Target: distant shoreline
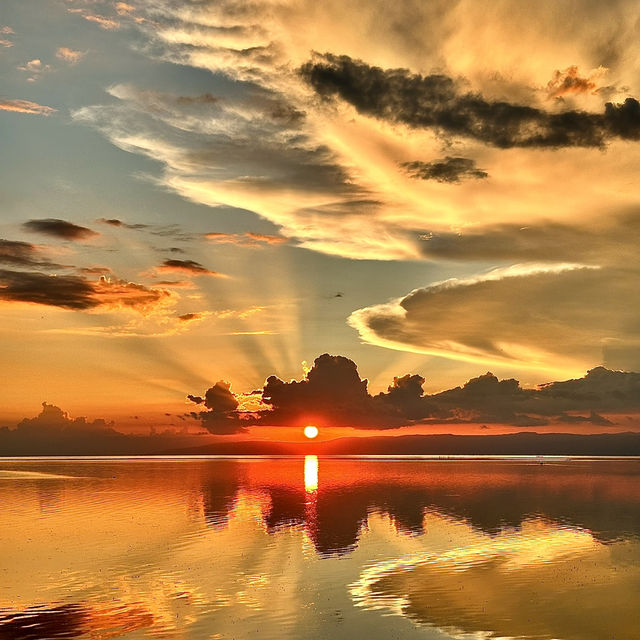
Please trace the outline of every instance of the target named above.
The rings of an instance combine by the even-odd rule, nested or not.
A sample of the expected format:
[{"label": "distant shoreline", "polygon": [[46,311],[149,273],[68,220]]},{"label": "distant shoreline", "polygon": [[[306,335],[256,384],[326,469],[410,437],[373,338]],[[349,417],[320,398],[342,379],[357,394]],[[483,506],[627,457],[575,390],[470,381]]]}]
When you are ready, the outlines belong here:
[{"label": "distant shoreline", "polygon": [[218,442],[194,447],[168,447],[160,441],[131,436],[114,436],[99,438],[90,443],[79,443],[64,439],[31,442],[28,447],[5,443],[0,449],[0,456],[4,458],[118,456],[124,457],[141,456],[238,456],[242,457],[315,455],[348,457],[353,456],[428,456],[434,459],[469,457],[475,458],[518,457],[579,457],[596,458],[640,456],[640,433],[596,434],[536,433],[520,432],[514,434],[492,435],[457,435],[447,434],[362,437],[342,438],[320,442],[304,442],[300,443],[255,441]]}]

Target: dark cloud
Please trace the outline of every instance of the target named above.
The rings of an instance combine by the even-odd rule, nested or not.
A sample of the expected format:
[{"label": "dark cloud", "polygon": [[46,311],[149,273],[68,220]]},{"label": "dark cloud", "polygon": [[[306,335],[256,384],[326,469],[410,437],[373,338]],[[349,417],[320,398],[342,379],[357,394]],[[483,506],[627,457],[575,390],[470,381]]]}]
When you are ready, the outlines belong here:
[{"label": "dark cloud", "polygon": [[113,219],[98,218],[97,222],[108,225],[116,227],[120,227],[129,229],[140,230],[147,229],[150,225],[138,223],[139,224],[129,224],[119,219],[111,218]]},{"label": "dark cloud", "polygon": [[188,395],[188,399],[197,404],[203,404],[209,411],[193,412],[193,416],[200,419],[204,427],[211,433],[217,435],[227,435],[240,433],[246,431],[246,421],[242,422],[244,417],[241,413],[236,411],[239,403],[232,391],[230,383],[221,380],[206,391],[204,397]]},{"label": "dark cloud", "polygon": [[123,226],[124,224],[121,220],[117,219],[109,219],[101,218],[97,221],[104,224],[107,224],[113,226]]},{"label": "dark cloud", "polygon": [[151,289],[142,285],[121,280],[102,277],[96,281],[73,275],[50,275],[33,272],[0,270],[0,300],[11,302],[26,302],[74,310],[88,310],[103,306],[113,308],[132,308],[143,311],[152,307],[170,295],[167,291],[159,289]]},{"label": "dark cloud", "polygon": [[270,408],[260,411],[248,412],[238,409],[239,404],[228,383],[220,381],[208,390],[204,397],[189,395],[188,399],[197,404],[204,404],[208,411],[193,414],[210,431],[217,434],[236,433],[252,425],[290,426],[309,424],[352,427],[363,429],[395,428],[411,424],[480,423],[490,422],[525,427],[532,427],[558,423],[587,424],[606,426],[612,424],[611,420],[597,412],[640,412],[640,373],[612,371],[599,367],[588,372],[584,378],[547,384],[535,389],[524,389],[516,379],[500,380],[490,372],[472,379],[461,386],[426,396],[423,391],[424,378],[416,373],[395,377],[386,392],[371,396],[367,389],[367,379],[361,379],[355,363],[346,357],[323,354],[317,358],[304,379],[286,382],[274,376],[269,377],[261,392],[263,403]]},{"label": "dark cloud", "polygon": [[16,271],[0,270],[0,299],[7,301],[26,302],[77,310],[84,310],[93,308],[99,305],[99,301],[94,297],[94,290],[89,281],[79,276],[53,276],[39,273]]},{"label": "dark cloud", "polygon": [[564,147],[600,147],[613,138],[640,140],[640,103],[630,96],[621,104],[607,103],[603,113],[590,113],[578,110],[550,112],[536,107],[486,99],[480,94],[467,91],[462,81],[440,74],[425,75],[414,74],[406,69],[383,69],[349,57],[324,54],[303,65],[300,70],[303,77],[319,95],[325,98],[338,97],[354,106],[359,113],[387,121],[405,124],[411,127],[432,129],[444,136],[458,136],[472,139],[500,148],[525,147],[553,148]]},{"label": "dark cloud", "polygon": [[109,432],[116,434],[117,432],[113,429],[114,423],[112,422],[107,423],[104,419],[100,418],[90,422],[84,417],[79,417],[72,420],[68,414],[58,407],[47,403],[43,401],[41,414],[33,418],[24,418],[17,426],[18,431],[25,433],[37,434],[43,432],[51,435],[55,432],[65,433],[66,432],[74,433],[91,432]]},{"label": "dark cloud", "polygon": [[562,405],[565,411],[571,410],[575,404],[580,410],[601,411],[634,411],[640,409],[640,373],[615,371],[599,366],[589,371],[584,378],[573,379],[561,382],[553,382],[540,386],[539,396],[545,404],[552,406],[551,410],[555,411],[558,406]]},{"label": "dark cloud", "polygon": [[464,179],[484,179],[488,177],[488,173],[477,168],[474,160],[468,158],[447,156],[445,158],[431,162],[412,161],[402,163],[401,165],[411,177],[427,180],[433,180],[444,183],[458,183]]},{"label": "dark cloud", "polygon": [[0,262],[16,265],[32,265],[34,262],[34,256],[38,249],[30,243],[0,239]]},{"label": "dark cloud", "polygon": [[317,358],[304,380],[285,382],[273,375],[268,378],[264,387],[262,396],[264,402],[272,407],[272,411],[263,417],[271,424],[288,424],[321,423],[352,425],[370,424],[371,416],[371,398],[367,390],[367,380],[361,380],[355,363],[346,357],[323,354]]},{"label": "dark cloud", "polygon": [[83,240],[100,235],[92,230],[61,219],[48,218],[46,219],[36,219],[27,221],[22,225],[26,230],[68,240]]},{"label": "dark cloud", "polygon": [[205,316],[201,313],[188,313],[177,316],[179,321],[186,323],[202,319]]},{"label": "dark cloud", "polygon": [[208,269],[198,262],[191,260],[168,259],[164,261],[158,270],[162,272],[180,272],[195,275],[220,276],[221,274]]},{"label": "dark cloud", "polygon": [[9,264],[13,266],[41,268],[46,269],[62,267],[63,266],[40,258],[41,254],[41,249],[35,245],[25,242],[0,239],[0,263]]}]

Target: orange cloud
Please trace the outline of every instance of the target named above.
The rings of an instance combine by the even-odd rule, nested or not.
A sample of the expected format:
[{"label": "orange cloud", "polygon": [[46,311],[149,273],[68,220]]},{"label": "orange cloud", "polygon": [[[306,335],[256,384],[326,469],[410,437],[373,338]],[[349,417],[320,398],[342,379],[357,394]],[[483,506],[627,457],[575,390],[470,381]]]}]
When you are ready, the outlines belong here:
[{"label": "orange cloud", "polygon": [[83,58],[86,52],[75,50],[65,47],[59,47],[56,53],[57,58],[71,64],[76,64],[79,60]]},{"label": "orange cloud", "polygon": [[101,15],[88,13],[85,9],[79,8],[69,8],[67,12],[79,14],[86,20],[98,24],[102,28],[106,30],[114,30],[120,28],[120,23],[116,20]]},{"label": "orange cloud", "polygon": [[116,12],[120,15],[126,15],[130,14],[135,11],[135,7],[125,2],[117,2],[115,6],[116,8]]},{"label": "orange cloud", "polygon": [[549,98],[560,98],[565,95],[570,94],[592,93],[596,92],[598,87],[595,81],[601,77],[606,71],[602,66],[586,77],[580,77],[578,67],[574,65],[562,71],[556,70],[551,81],[547,85],[548,94]]},{"label": "orange cloud", "polygon": [[288,242],[288,238],[281,236],[272,235],[249,232],[237,234],[233,234],[217,232],[204,234],[206,238],[211,241],[220,244],[233,244],[237,246],[242,246],[255,247],[263,244],[274,245],[284,244]]},{"label": "orange cloud", "polygon": [[57,111],[55,108],[39,104],[28,100],[10,99],[6,99],[4,100],[0,100],[0,110],[21,113],[41,115],[48,116]]},{"label": "orange cloud", "polygon": [[168,290],[148,288],[143,285],[115,278],[113,279],[102,276],[95,282],[82,276],[72,275],[51,275],[35,272],[18,271],[3,269],[0,273],[0,301],[37,304],[79,311],[87,311],[99,308],[112,309],[131,309],[145,314],[173,298]]}]

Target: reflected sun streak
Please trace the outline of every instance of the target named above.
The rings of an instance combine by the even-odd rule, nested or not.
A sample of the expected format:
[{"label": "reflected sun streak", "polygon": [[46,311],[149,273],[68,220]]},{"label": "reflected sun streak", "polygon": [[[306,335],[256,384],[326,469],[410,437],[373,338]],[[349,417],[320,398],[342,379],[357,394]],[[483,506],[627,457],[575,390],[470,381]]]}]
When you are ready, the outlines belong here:
[{"label": "reflected sun streak", "polygon": [[306,455],[304,463],[304,472],[305,492],[312,493],[318,490],[318,457],[315,455]]}]

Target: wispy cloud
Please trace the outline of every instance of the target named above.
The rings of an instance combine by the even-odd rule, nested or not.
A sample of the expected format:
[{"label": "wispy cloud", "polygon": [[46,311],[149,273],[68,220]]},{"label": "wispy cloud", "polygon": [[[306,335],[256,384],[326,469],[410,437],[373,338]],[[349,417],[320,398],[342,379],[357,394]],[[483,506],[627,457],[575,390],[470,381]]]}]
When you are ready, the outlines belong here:
[{"label": "wispy cloud", "polygon": [[184,260],[170,259],[165,261],[156,269],[160,272],[179,273],[188,274],[194,276],[203,276],[224,277],[224,274],[212,271],[195,261],[191,260]]},{"label": "wispy cloud", "polygon": [[205,234],[205,238],[210,241],[217,244],[232,244],[237,246],[250,247],[254,247],[268,245],[278,245],[287,243],[289,239],[282,236],[255,233],[251,232],[231,234],[232,233],[211,232]]},{"label": "wispy cloud", "polygon": [[0,110],[20,113],[49,116],[57,111],[55,108],[39,104],[31,101],[18,99],[0,99]]}]

